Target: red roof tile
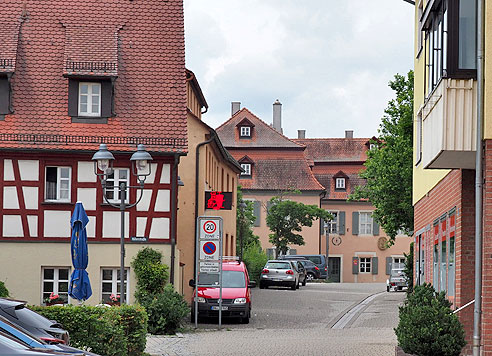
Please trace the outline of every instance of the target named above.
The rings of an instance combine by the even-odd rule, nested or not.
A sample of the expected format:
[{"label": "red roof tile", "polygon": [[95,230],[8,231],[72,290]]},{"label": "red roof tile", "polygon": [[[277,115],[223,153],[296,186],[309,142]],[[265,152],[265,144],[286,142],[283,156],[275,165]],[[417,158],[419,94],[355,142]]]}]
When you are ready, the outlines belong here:
[{"label": "red roof tile", "polygon": [[308,159],[312,160],[316,163],[323,162],[331,162],[335,163],[348,162],[365,162],[367,158],[366,154],[367,148],[366,144],[369,140],[369,138],[317,138],[315,139],[294,139],[295,142],[306,146],[305,154]]},{"label": "red roof tile", "polygon": [[15,71],[16,63],[16,56],[18,44],[19,31],[20,23],[17,19],[12,18],[11,21],[0,21],[0,73],[13,72]]},{"label": "red roof tile", "polygon": [[[48,0],[27,2],[23,0],[0,1],[0,23],[17,24],[25,5],[26,19],[21,25],[15,72],[12,78],[14,114],[6,115],[5,121],[0,121],[0,148],[37,148],[46,149],[97,150],[97,142],[108,140],[110,150],[121,151],[134,150],[136,141],[147,140],[147,150],[156,152],[187,151],[186,102],[183,5],[183,0],[109,1],[81,0],[74,2],[65,2],[58,0]],[[68,79],[64,76],[65,56],[82,60],[90,58],[97,62],[105,60],[114,61],[115,52],[118,54],[118,77],[115,83],[115,117],[110,117],[107,124],[73,123],[67,109],[68,92]],[[90,40],[90,35],[94,36],[89,47],[66,46],[67,35],[73,34],[76,25],[87,30],[83,33],[77,33],[77,43]],[[0,26],[0,53],[11,53],[13,40],[4,42],[6,27]],[[95,28],[101,28],[100,33],[95,32]]]}]

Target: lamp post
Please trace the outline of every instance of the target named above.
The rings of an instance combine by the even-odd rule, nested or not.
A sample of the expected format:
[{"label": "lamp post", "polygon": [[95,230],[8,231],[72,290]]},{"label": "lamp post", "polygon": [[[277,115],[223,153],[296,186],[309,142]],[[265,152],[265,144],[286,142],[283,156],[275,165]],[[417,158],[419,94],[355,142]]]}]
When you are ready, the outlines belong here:
[{"label": "lamp post", "polygon": [[[120,303],[125,304],[125,271],[124,267],[125,249],[124,245],[125,209],[136,206],[142,198],[144,185],[146,177],[150,175],[151,171],[151,166],[149,161],[154,160],[149,153],[145,150],[145,146],[142,144],[137,145],[137,150],[130,158],[132,174],[137,177],[138,185],[133,187],[125,182],[120,182],[118,189],[119,193],[119,204],[112,203],[108,198],[106,193],[107,181],[110,175],[114,174],[113,164],[114,160],[114,156],[107,148],[107,144],[100,144],[99,149],[93,156],[92,159],[94,162],[94,173],[99,177],[103,191],[103,196],[106,203],[113,207],[120,209],[121,215],[121,227],[120,246],[121,252],[120,275]],[[134,204],[126,203],[127,193],[132,187],[140,191],[140,195]]]},{"label": "lamp post", "polygon": [[240,245],[240,261],[244,260],[243,259],[243,237],[244,231],[243,233],[244,227],[244,215],[245,209],[247,206],[245,202],[243,201],[241,201],[239,205],[240,213],[240,225],[239,229]]},{"label": "lamp post", "polygon": [[326,222],[324,222],[324,226],[326,237],[326,260],[327,266],[326,265],[327,270],[327,273],[326,280],[329,280],[330,265],[329,264],[329,245],[330,241],[329,240],[330,224]]}]

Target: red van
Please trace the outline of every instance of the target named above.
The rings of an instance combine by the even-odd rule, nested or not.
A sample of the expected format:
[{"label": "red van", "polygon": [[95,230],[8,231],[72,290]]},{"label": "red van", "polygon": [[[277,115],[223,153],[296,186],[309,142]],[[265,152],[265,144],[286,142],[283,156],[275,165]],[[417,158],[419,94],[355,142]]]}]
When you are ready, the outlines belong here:
[{"label": "red van", "polygon": [[[222,261],[222,317],[232,317],[239,318],[242,323],[248,324],[251,314],[251,295],[250,288],[256,287],[256,281],[250,281],[247,269],[243,262],[235,261]],[[211,274],[201,273],[199,276],[199,284],[216,285],[218,287],[198,287],[198,317],[213,317],[218,318],[220,290],[216,274]],[[194,311],[195,313],[195,304],[192,299],[191,308],[191,320],[193,324],[195,320]],[[190,286],[195,287],[194,280],[190,280]]]}]

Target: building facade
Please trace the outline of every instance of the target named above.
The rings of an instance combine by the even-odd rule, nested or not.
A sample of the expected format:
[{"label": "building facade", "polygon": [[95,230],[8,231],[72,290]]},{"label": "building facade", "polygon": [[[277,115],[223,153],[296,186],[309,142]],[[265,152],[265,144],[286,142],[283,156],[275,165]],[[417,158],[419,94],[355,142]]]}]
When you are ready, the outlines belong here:
[{"label": "building facade", "polygon": [[[91,160],[100,143],[105,143],[115,156],[114,173],[108,179],[106,198],[115,203],[119,202],[118,183],[137,186],[137,181],[131,170],[130,157],[139,143],[144,144],[153,158],[150,175],[146,180],[140,203],[125,212],[126,268],[126,298],[131,304],[136,283],[130,264],[137,251],[145,245],[162,251],[165,263],[171,266],[171,282],[179,283],[179,253],[176,249],[177,169],[180,156],[187,153],[186,94],[184,55],[183,3],[179,0],[161,1],[96,3],[87,0],[71,4],[53,0],[40,2],[9,1],[0,3],[0,158],[0,280],[4,281],[12,296],[39,305],[52,292],[73,303],[67,295],[68,281],[73,270],[70,253],[70,218],[76,202],[82,201],[90,221],[87,227],[89,246],[89,272],[93,293],[87,304],[95,304],[109,300],[110,294],[119,294],[120,240],[120,212],[106,203]],[[130,188],[127,203],[135,203],[140,197],[140,190]]]}]

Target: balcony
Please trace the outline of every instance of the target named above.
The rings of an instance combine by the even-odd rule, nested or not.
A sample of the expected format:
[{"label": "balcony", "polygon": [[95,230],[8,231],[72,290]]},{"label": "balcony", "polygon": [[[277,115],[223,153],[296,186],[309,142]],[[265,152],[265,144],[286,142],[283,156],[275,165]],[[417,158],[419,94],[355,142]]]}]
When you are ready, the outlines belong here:
[{"label": "balcony", "polygon": [[433,169],[475,169],[476,138],[477,98],[477,85],[474,79],[451,79],[443,78],[420,111],[422,118],[422,162],[424,168]]}]

